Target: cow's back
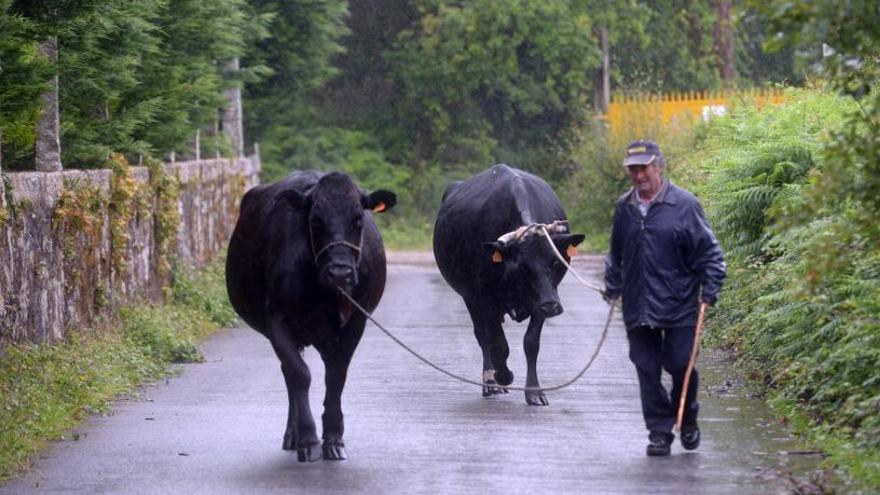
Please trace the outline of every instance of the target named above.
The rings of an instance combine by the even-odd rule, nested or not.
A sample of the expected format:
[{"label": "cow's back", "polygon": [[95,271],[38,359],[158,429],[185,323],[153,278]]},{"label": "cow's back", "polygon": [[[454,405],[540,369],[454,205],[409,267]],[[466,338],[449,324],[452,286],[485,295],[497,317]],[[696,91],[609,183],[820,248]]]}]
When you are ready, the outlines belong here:
[{"label": "cow's back", "polygon": [[452,288],[465,297],[478,294],[490,295],[500,282],[500,272],[493,267],[490,258],[491,253],[486,251],[482,244],[495,240],[502,235],[524,225],[532,223],[546,223],[566,218],[561,203],[552,188],[540,178],[526,172],[503,165],[496,165],[464,181],[451,184],[445,192],[435,225],[434,236],[434,255],[441,273]]}]

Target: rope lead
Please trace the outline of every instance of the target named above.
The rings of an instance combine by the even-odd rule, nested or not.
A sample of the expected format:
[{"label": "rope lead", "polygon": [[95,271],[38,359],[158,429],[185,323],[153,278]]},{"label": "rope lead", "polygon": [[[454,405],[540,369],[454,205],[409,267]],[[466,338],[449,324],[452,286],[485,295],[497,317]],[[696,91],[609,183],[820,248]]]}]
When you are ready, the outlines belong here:
[{"label": "rope lead", "polygon": [[[435,364],[417,352],[407,345],[382,325],[353,298],[340,288],[340,293],[347,299],[386,335],[405,350],[432,368],[452,378],[462,382],[482,387],[488,385],[453,373]],[[500,389],[518,391],[555,391],[569,386],[582,377],[594,362],[604,343],[612,320],[617,299],[611,301],[605,325],[596,348],[586,364],[575,377],[559,385],[547,387],[522,387],[507,385],[491,384],[491,387]],[[584,286],[601,293],[602,290],[584,281],[563,258],[552,241],[546,227],[542,225],[541,227],[556,255]]]}]

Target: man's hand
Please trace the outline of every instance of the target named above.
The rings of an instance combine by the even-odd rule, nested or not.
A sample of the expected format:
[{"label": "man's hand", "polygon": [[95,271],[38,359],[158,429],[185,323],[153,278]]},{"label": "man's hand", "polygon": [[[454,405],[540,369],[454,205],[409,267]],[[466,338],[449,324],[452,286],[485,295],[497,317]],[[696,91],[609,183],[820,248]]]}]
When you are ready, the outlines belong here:
[{"label": "man's hand", "polygon": [[618,299],[619,295],[618,293],[614,293],[606,289],[601,292],[601,294],[603,298],[606,303],[611,304],[617,299]]}]

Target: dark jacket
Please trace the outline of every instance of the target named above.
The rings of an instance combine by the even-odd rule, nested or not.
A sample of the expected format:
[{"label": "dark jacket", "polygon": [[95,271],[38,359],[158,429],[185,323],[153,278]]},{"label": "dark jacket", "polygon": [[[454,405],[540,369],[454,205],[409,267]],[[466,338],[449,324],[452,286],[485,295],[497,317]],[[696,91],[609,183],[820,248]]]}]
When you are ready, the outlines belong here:
[{"label": "dark jacket", "polygon": [[608,297],[622,296],[624,320],[627,329],[644,325],[665,328],[695,325],[699,299],[711,304],[716,301],[726,274],[726,267],[720,246],[714,233],[708,223],[700,203],[693,194],[667,181],[644,218],[639,210],[634,189],[620,197],[616,205],[610,243],[610,251],[606,261],[605,284]]}]

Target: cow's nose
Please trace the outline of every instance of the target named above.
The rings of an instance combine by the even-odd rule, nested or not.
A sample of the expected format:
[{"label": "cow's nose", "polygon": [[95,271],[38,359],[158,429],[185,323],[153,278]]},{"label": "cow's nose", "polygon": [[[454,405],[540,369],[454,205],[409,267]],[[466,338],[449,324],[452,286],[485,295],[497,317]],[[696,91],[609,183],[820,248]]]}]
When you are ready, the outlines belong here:
[{"label": "cow's nose", "polygon": [[547,317],[553,317],[558,315],[562,313],[563,309],[560,303],[555,301],[550,301],[539,304],[539,308],[543,314]]},{"label": "cow's nose", "polygon": [[354,272],[351,266],[336,264],[327,268],[335,286],[343,288],[348,288],[352,285]]}]

